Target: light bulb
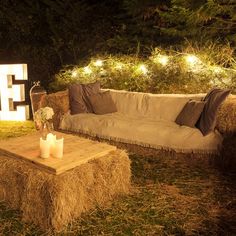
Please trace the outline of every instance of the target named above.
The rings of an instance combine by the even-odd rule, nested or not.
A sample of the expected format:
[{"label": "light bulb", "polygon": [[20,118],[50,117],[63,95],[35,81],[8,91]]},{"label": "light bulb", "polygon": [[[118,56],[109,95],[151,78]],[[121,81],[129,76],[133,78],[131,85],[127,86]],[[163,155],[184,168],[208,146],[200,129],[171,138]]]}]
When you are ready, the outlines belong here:
[{"label": "light bulb", "polygon": [[84,73],[89,75],[90,73],[91,75],[92,71],[90,67],[89,66],[85,66],[87,67],[84,67]]},{"label": "light bulb", "polygon": [[99,59],[95,61],[94,64],[95,66],[99,67],[103,66],[103,61]]},{"label": "light bulb", "polygon": [[168,56],[162,55],[161,54],[158,58],[158,62],[164,66],[166,66],[169,60]]},{"label": "light bulb", "polygon": [[77,71],[73,71],[72,73],[72,77],[76,77],[77,73]]},{"label": "light bulb", "polygon": [[142,65],[139,65],[139,69],[143,74],[147,74],[148,70],[146,66],[144,64],[140,64]]},{"label": "light bulb", "polygon": [[196,63],[200,60],[194,55],[187,55],[186,58],[186,62],[191,65],[197,64]]}]

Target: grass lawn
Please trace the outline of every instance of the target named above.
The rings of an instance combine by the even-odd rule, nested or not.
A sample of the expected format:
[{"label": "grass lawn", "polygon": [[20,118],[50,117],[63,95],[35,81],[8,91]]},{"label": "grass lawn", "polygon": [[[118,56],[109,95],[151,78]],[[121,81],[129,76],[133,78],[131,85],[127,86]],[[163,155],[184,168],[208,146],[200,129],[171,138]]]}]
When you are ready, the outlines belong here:
[{"label": "grass lawn", "polygon": [[[103,235],[236,235],[236,176],[232,174],[224,174],[213,168],[205,166],[195,165],[191,165],[170,157],[160,156],[140,156],[136,154],[129,154],[132,161],[132,175],[133,188],[131,194],[126,196],[117,197],[110,206],[107,206],[102,209],[99,208],[85,214],[79,219],[67,227],[67,230],[59,234],[54,234],[50,232],[43,232],[36,226],[30,224],[26,224],[21,221],[21,212],[9,208],[4,202],[0,202],[0,235],[35,235]],[[33,122],[0,122],[0,139],[23,135],[34,130]]]}]

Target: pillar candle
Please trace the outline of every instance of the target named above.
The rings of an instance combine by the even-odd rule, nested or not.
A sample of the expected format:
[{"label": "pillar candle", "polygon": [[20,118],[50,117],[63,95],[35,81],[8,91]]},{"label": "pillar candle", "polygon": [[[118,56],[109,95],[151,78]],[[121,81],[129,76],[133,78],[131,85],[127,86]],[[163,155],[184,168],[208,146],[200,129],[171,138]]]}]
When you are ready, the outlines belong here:
[{"label": "pillar candle", "polygon": [[53,150],[55,145],[56,135],[54,135],[51,133],[47,134],[47,136],[46,140],[47,140],[50,146],[50,154],[53,154]]},{"label": "pillar candle", "polygon": [[55,140],[53,151],[53,156],[56,158],[62,158],[63,156],[63,146],[64,138],[60,138],[62,139]]},{"label": "pillar candle", "polygon": [[50,143],[48,141],[41,138],[40,139],[40,156],[45,159],[48,158],[49,158],[50,154]]}]

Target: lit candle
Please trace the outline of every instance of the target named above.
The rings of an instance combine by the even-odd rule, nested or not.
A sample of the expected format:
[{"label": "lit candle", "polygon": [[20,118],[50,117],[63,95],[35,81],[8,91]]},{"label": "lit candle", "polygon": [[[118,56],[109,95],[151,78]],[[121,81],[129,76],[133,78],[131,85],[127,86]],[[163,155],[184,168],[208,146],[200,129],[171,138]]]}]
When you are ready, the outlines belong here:
[{"label": "lit candle", "polygon": [[62,158],[63,156],[63,146],[64,138],[60,138],[62,139],[55,140],[53,151],[53,156],[56,158]]},{"label": "lit candle", "polygon": [[54,135],[51,133],[47,134],[47,136],[46,140],[47,140],[50,146],[50,154],[53,154],[53,150],[55,145],[56,135]]},{"label": "lit candle", "polygon": [[45,159],[48,158],[49,158],[50,154],[50,143],[48,141],[41,138],[40,139],[40,156]]}]

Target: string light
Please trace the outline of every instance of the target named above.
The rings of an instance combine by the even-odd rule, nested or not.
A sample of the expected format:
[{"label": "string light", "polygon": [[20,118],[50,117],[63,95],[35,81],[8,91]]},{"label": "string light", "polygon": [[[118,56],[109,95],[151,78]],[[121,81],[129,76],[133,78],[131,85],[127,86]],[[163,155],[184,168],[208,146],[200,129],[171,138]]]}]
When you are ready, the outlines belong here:
[{"label": "string light", "polygon": [[168,56],[164,55],[159,55],[157,59],[158,59],[158,62],[164,66],[166,66],[169,60]]},{"label": "string light", "polygon": [[103,61],[99,59],[95,61],[94,64],[95,66],[99,67],[103,66]]},{"label": "string light", "polygon": [[89,66],[85,66],[87,67],[84,67],[84,73],[90,75],[92,72],[91,68]]},{"label": "string light", "polygon": [[140,64],[142,65],[139,65],[139,69],[143,74],[147,74],[148,70],[146,66],[144,64]]},{"label": "string light", "polygon": [[72,73],[72,77],[76,77],[77,73],[77,71],[73,71]]},{"label": "string light", "polygon": [[200,61],[195,55],[187,55],[185,58],[187,63],[191,65],[193,65]]}]

